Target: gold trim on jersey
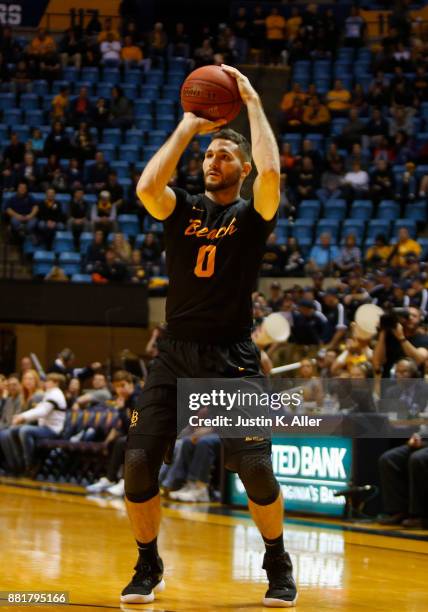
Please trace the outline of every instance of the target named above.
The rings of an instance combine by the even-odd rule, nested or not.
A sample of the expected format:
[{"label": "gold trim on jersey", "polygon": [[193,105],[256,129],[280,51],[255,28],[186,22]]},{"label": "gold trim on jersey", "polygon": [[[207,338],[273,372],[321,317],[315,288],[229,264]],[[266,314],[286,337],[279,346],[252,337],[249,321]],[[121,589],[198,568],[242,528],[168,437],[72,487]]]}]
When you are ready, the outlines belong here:
[{"label": "gold trim on jersey", "polygon": [[202,223],[201,219],[189,219],[189,224],[183,233],[187,236],[194,235],[198,238],[206,238],[210,240],[218,239],[235,233],[238,229],[235,224],[236,218],[234,217],[231,221],[228,226],[222,226],[217,229],[211,229],[211,230],[207,227],[201,227]]}]

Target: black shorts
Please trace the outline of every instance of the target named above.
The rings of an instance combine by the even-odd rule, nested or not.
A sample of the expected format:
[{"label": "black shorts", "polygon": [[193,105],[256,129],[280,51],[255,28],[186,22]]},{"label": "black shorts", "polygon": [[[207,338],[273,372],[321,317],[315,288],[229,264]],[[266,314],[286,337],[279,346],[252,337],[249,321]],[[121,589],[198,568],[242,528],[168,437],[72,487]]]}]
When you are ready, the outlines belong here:
[{"label": "black shorts", "polygon": [[[176,439],[177,433],[177,378],[236,378],[262,376],[260,368],[260,351],[250,339],[228,344],[208,345],[174,339],[170,336],[166,335],[158,341],[159,354],[153,361],[144,387],[140,406],[133,411],[128,436],[128,448],[138,448],[151,449],[155,446],[163,446],[166,452]],[[223,438],[226,467],[233,464],[233,454],[245,452],[271,453],[271,443],[269,439],[249,438]]]}]

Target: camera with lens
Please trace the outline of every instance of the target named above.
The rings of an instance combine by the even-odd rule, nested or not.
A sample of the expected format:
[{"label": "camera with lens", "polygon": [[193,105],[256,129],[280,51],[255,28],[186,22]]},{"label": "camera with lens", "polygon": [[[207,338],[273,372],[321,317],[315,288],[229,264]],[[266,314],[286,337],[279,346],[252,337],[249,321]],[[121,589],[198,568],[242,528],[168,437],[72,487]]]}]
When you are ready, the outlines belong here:
[{"label": "camera with lens", "polygon": [[380,317],[379,329],[385,331],[392,331],[396,327],[398,323],[403,323],[409,319],[410,313],[408,309],[400,307],[402,308],[393,308],[391,309]]}]

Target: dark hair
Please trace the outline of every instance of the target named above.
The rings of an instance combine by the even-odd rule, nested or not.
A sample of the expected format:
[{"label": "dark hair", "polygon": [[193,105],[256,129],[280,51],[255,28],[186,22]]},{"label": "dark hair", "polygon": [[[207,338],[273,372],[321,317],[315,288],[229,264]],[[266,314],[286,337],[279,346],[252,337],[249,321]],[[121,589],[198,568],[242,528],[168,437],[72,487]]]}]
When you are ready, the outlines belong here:
[{"label": "dark hair", "polygon": [[237,144],[241,153],[243,157],[245,162],[251,162],[252,155],[251,154],[251,146],[247,139],[241,134],[230,128],[225,128],[214,133],[211,140],[220,139],[228,140]]},{"label": "dark hair", "polygon": [[123,370],[116,371],[113,377],[113,383],[115,383],[125,381],[129,383],[134,383],[134,380],[132,375],[127,371]]}]

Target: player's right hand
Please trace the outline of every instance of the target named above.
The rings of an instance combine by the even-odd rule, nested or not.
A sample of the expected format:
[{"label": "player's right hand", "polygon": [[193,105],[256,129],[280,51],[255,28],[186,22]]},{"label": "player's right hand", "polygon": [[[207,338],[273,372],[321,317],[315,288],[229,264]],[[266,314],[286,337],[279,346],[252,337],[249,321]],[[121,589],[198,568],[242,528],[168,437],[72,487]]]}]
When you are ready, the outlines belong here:
[{"label": "player's right hand", "polygon": [[216,121],[212,121],[199,117],[194,114],[190,112],[185,112],[183,118],[183,122],[184,122],[191,127],[194,134],[206,134],[217,130],[227,123],[225,119],[220,119]]}]

